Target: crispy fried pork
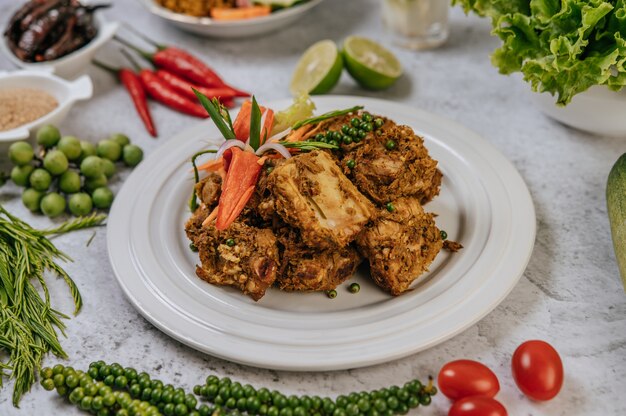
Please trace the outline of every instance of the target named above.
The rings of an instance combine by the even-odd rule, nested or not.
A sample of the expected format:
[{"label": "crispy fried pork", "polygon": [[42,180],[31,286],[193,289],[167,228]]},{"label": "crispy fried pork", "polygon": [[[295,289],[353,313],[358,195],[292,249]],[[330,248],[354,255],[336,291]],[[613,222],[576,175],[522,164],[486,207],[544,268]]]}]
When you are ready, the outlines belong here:
[{"label": "crispy fried pork", "polygon": [[237,288],[256,301],[263,297],[266,291],[276,280],[279,263],[279,256],[276,238],[271,230],[252,227],[240,222],[233,223],[227,230],[219,231],[211,224],[202,225],[208,214],[208,209],[204,206],[197,209],[186,225],[187,234],[199,251],[201,266],[196,266],[196,274],[202,279],[215,285],[232,286]]},{"label": "crispy fried pork", "polygon": [[[340,150],[332,152],[321,150],[300,153],[289,159],[266,159],[254,193],[235,222],[224,231],[216,230],[209,215],[217,205],[221,194],[222,177],[212,172],[196,185],[196,194],[202,203],[186,224],[187,235],[199,250],[201,264],[196,271],[199,277],[210,283],[236,287],[257,301],[272,284],[284,291],[326,291],[334,289],[352,276],[364,258],[368,260],[372,277],[379,286],[394,295],[405,293],[419,276],[425,272],[443,246],[452,252],[462,248],[461,244],[442,240],[433,215],[424,212],[422,205],[438,195],[442,178],[436,161],[431,158],[422,139],[409,128],[385,119],[382,127],[369,132],[350,143],[343,143]],[[322,133],[345,131],[344,126],[350,124],[354,114],[349,114],[304,127],[291,133],[293,140],[304,140]],[[391,201],[395,208],[391,212],[382,206]],[[388,149],[388,141],[393,141],[395,148]]]},{"label": "crispy fried pork", "polygon": [[[437,168],[437,162],[430,157],[422,138],[416,135],[410,127],[398,125],[387,119],[381,129],[368,135],[365,140],[344,154],[343,160],[355,160],[355,167],[349,171],[350,178],[361,192],[380,205],[404,196],[415,196],[423,204],[429,201],[439,193],[442,175]],[[396,145],[392,151],[385,146],[391,141]]]},{"label": "crispy fried pork", "polygon": [[281,265],[276,283],[279,289],[287,291],[326,291],[334,289],[352,276],[363,259],[356,249],[351,245],[341,248],[320,249],[308,247],[302,243],[298,232],[288,227],[283,227],[283,234],[278,236],[283,248],[281,258]]},{"label": "crispy fried pork", "polygon": [[344,247],[352,241],[365,225],[371,220],[375,213],[374,205],[362,195],[340,170],[332,156],[323,151],[314,151],[293,157],[273,170],[268,179],[268,188],[275,200],[275,211],[286,223],[299,230],[303,243],[308,246],[320,249],[338,247]]},{"label": "crispy fried pork", "polygon": [[436,227],[433,214],[425,213],[418,198],[401,198],[393,201],[394,211],[381,210],[381,215],[357,237],[357,245],[362,254],[369,260],[372,277],[379,286],[394,295],[399,295],[409,290],[411,283],[426,271],[442,247],[443,243],[439,229]]}]

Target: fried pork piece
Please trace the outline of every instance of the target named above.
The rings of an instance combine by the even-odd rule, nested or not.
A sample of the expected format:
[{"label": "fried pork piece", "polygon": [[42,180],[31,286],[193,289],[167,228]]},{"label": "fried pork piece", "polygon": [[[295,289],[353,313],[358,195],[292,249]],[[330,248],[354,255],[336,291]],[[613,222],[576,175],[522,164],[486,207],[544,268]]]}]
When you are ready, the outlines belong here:
[{"label": "fried pork piece", "polygon": [[[370,133],[359,145],[355,145],[343,157],[342,164],[351,159],[355,161],[355,167],[348,171],[351,178],[359,190],[379,204],[387,203],[401,197],[415,196],[423,204],[438,195],[442,177],[441,173],[437,168],[437,162],[430,157],[421,137],[417,136],[410,127],[397,125],[390,120],[386,120],[382,128],[374,133]],[[391,150],[387,149],[387,144],[390,140],[395,144],[395,148]]]},{"label": "fried pork piece", "polygon": [[203,204],[209,207],[214,207],[218,203],[221,193],[222,179],[220,175],[216,173],[209,173],[209,175],[198,182],[195,186],[195,191],[197,196]]},{"label": "fried pork piece", "polygon": [[281,265],[276,283],[279,289],[287,291],[326,291],[334,289],[352,276],[362,259],[357,250],[350,245],[343,248],[334,248],[321,250],[307,247],[301,243],[297,232],[290,230],[283,236],[278,237],[284,248],[281,257]]},{"label": "fried pork piece", "polygon": [[276,213],[288,224],[298,229],[304,244],[318,249],[344,247],[350,243],[375,214],[375,210],[371,202],[364,197],[340,170],[332,156],[322,151],[312,151],[292,158],[275,168],[269,176],[267,187],[273,196]]},{"label": "fried pork piece", "polygon": [[395,208],[394,212],[383,211],[381,215],[371,226],[366,228],[357,238],[357,245],[362,254],[369,260],[372,277],[379,286],[393,295],[399,295],[407,291],[412,282],[425,272],[443,246],[439,229],[435,226],[434,215],[424,212],[419,200],[415,198],[401,198],[393,202]]},{"label": "fried pork piece", "polygon": [[[212,284],[236,287],[256,301],[263,297],[266,291],[275,281],[279,264],[279,256],[276,238],[271,230],[255,228],[239,222],[232,223],[227,230],[218,231],[212,224],[201,226],[208,213],[207,207],[200,207],[194,214],[187,223],[186,228],[187,235],[198,249],[202,266],[196,266],[196,274],[202,279]],[[234,242],[232,246],[228,244]]]}]

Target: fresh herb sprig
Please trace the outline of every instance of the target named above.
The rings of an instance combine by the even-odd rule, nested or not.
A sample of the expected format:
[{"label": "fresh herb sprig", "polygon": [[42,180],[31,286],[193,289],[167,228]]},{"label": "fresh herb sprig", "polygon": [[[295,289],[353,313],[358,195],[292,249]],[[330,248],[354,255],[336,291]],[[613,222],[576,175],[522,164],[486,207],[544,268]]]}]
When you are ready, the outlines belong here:
[{"label": "fresh herb sprig", "polygon": [[[58,340],[57,330],[64,334],[65,325],[62,320],[69,317],[52,308],[49,293],[44,275],[44,271],[51,271],[64,280],[69,287],[75,308],[74,314],[78,313],[82,305],[82,301],[77,285],[57,262],[72,260],[57,248],[47,237],[99,225],[105,220],[105,214],[76,219],[50,230],[37,230],[13,215],[0,205],[0,349],[5,351],[8,358],[4,362],[0,360],[0,387],[5,376],[15,380],[13,395],[13,404],[17,407],[22,395],[29,390],[34,381],[44,355],[49,351],[60,357],[67,357]],[[34,284],[35,280],[41,286],[43,298]]]},{"label": "fresh herb sprig", "polygon": [[295,130],[305,125],[318,123],[328,119],[348,114],[353,113],[360,110],[364,108],[363,106],[357,106],[342,110],[338,110],[325,113],[319,116],[314,117],[297,122],[299,123],[294,124],[292,128]]},{"label": "fresh herb sprig", "polygon": [[236,137],[229,113],[221,103],[215,97],[212,101],[206,96],[193,88],[194,92],[201,104],[205,109],[218,129],[226,140],[236,139]]},{"label": "fresh herb sprig", "polygon": [[322,142],[315,141],[307,142],[309,141],[297,142],[279,141],[278,143],[288,148],[292,148],[297,149],[304,151],[310,151],[324,149],[334,150],[338,150],[340,146],[336,145]]},{"label": "fresh herb sprig", "polygon": [[[196,185],[200,180],[199,176],[199,172],[196,163],[197,158],[205,154],[215,153],[218,151],[213,149],[201,151],[192,156],[191,161],[193,166],[194,174],[194,178]],[[189,203],[189,207],[192,213],[198,208],[197,199],[195,192],[195,188],[194,187]]]}]

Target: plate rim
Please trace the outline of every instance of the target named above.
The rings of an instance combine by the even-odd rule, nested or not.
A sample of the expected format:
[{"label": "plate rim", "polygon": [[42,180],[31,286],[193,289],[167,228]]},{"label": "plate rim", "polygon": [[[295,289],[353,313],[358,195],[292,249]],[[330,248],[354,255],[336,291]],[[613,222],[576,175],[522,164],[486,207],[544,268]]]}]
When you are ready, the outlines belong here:
[{"label": "plate rim", "polygon": [[[107,238],[109,257],[117,280],[132,305],[151,323],[170,336],[198,350],[223,359],[257,367],[293,371],[317,371],[336,370],[369,366],[401,358],[429,348],[454,336],[468,328],[483,318],[508,296],[523,274],[530,259],[536,236],[536,218],[534,206],[529,190],[520,174],[511,162],[496,148],[488,141],[455,121],[424,111],[413,106],[384,100],[355,96],[336,96],[314,97],[316,103],[338,100],[358,101],[366,106],[384,105],[390,108],[390,113],[401,110],[415,112],[415,118],[428,117],[434,125],[442,126],[468,136],[474,145],[488,151],[498,165],[502,165],[517,183],[515,188],[525,207],[527,217],[526,222],[530,224],[525,237],[525,255],[519,258],[514,277],[509,279],[507,287],[499,292],[499,296],[495,297],[489,305],[483,305],[479,313],[474,313],[471,319],[466,319],[459,325],[436,337],[431,337],[429,342],[403,348],[398,348],[393,352],[383,354],[370,352],[366,357],[357,357],[347,362],[328,360],[324,362],[319,361],[287,363],[281,360],[271,359],[256,360],[248,357],[255,354],[211,349],[162,322],[147,309],[142,301],[136,298],[121,278],[122,274],[114,258],[114,250],[120,242],[114,240],[112,232],[107,232]],[[109,216],[109,227],[113,227],[118,215],[117,198]],[[176,137],[189,135],[188,131],[198,129],[200,124],[179,133]],[[157,156],[160,150],[168,147],[164,144],[154,151],[146,160]],[[500,262],[494,265],[494,270],[507,266],[499,258]],[[127,180],[128,182],[133,175],[139,175],[142,170],[135,170]],[[273,100],[271,105],[276,105],[285,100]],[[465,303],[474,298],[467,297],[460,303]],[[508,186],[506,186],[507,196],[512,197]],[[167,143],[177,141],[174,136]],[[123,187],[120,195],[125,191]]]}]

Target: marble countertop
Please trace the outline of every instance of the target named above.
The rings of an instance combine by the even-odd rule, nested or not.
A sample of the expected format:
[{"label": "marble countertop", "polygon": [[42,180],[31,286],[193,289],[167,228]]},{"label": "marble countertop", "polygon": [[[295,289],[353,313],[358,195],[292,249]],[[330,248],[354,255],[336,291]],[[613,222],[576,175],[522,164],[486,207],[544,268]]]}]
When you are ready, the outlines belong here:
[{"label": "marble countertop", "polygon": [[[511,294],[487,317],[458,336],[434,348],[394,362],[356,370],[304,374],[262,370],[234,364],[198,352],[166,336],[148,322],[128,303],[114,277],[106,252],[106,229],[98,229],[91,245],[85,246],[94,231],[88,230],[55,239],[55,243],[76,260],[65,268],[75,279],[85,300],[80,315],[68,321],[67,338],[61,342],[75,368],[86,368],[90,361],[97,359],[133,366],[167,382],[190,389],[211,373],[289,393],[333,396],[356,390],[369,390],[436,373],[445,362],[463,357],[483,361],[498,374],[502,388],[498,396],[512,416],[569,415],[626,415],[626,296],[621,284],[611,243],[605,203],[605,181],[613,163],[626,149],[626,140],[594,136],[570,129],[543,116],[528,99],[529,86],[516,77],[503,77],[490,65],[489,54],[499,42],[489,35],[489,22],[451,11],[451,35],[447,44],[438,50],[418,53],[394,49],[406,69],[406,76],[389,91],[374,94],[360,89],[345,74],[334,93],[373,96],[415,106],[455,120],[484,136],[513,162],[528,184],[535,203],[538,225],[536,245],[526,272]],[[257,39],[230,41],[203,39],[180,32],[145,11],[139,1],[116,0],[107,17],[126,21],[155,38],[186,47],[207,60],[228,80],[236,80],[239,87],[254,91],[262,101],[286,97],[291,72],[304,47],[324,38],[340,41],[350,34],[362,34],[386,42],[375,0],[327,1],[292,27]],[[161,135],[154,141],[144,132],[124,91],[107,73],[91,68],[96,94],[90,101],[76,106],[60,129],[94,142],[117,130],[125,132],[148,153],[195,120],[157,106],[152,107]],[[566,379],[562,392],[554,401],[533,404],[518,391],[510,375],[510,356],[518,344],[529,339],[546,339],[558,349],[564,361]],[[0,390],[0,415],[82,414],[37,385],[22,399],[20,411],[10,405],[12,382]],[[0,189],[0,203],[38,227],[50,226],[50,220],[29,214],[21,204],[17,187],[10,184]],[[67,290],[60,281],[50,283],[54,300],[64,312],[71,312]],[[449,402],[439,394],[429,408],[420,409],[414,414],[446,416]],[[122,62],[115,44],[108,44],[99,56],[114,64]],[[0,0],[0,14],[4,22],[16,5],[12,0]],[[8,61],[0,56],[0,70],[12,69]],[[44,364],[53,365],[59,360],[49,355]],[[8,170],[6,159],[0,169]]]}]

